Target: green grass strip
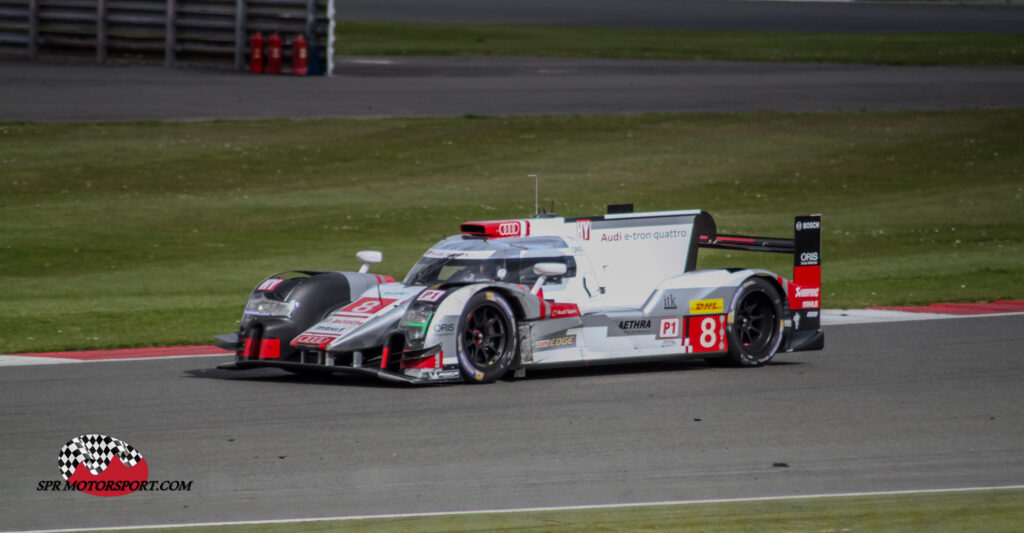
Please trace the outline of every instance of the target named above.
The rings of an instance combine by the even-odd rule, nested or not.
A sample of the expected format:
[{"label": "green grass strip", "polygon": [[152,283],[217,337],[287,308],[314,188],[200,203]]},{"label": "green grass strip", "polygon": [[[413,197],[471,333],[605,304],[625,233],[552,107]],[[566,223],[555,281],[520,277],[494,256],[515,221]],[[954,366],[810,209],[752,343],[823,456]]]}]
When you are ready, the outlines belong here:
[{"label": "green grass strip", "polygon": [[672,531],[697,531],[705,533],[757,532],[761,533],[882,531],[896,533],[983,531],[987,533],[1017,532],[1024,521],[1024,489],[1004,489],[754,500],[575,509],[412,516],[406,517],[288,522],[261,524],[173,527],[169,528],[119,530],[137,533],[164,531],[187,531],[191,533],[317,533],[331,531],[354,533],[381,531],[401,533],[540,531],[555,533],[635,531],[649,532]]},{"label": "green grass strip", "polygon": [[[609,203],[632,202],[642,211],[699,208],[712,212],[722,233],[791,237],[794,214],[823,213],[823,304],[831,308],[1024,298],[1024,110],[988,111],[788,114],[782,113],[287,121],[230,121],[183,123],[0,124],[0,353],[204,343],[235,329],[248,294],[266,275],[294,269],[358,270],[357,250],[381,249],[385,261],[370,270],[400,279],[431,244],[455,232],[463,221],[532,216],[535,173],[541,178],[541,203],[568,217],[602,214]],[[759,266],[791,277],[793,259],[784,255],[701,250],[698,267]]]},{"label": "green grass strip", "polygon": [[463,25],[366,22],[344,21],[337,26],[336,53],[346,55],[499,55],[652,59],[854,63],[898,65],[1024,65],[1024,34],[929,33],[874,34],[731,31],[647,30],[516,25]]}]

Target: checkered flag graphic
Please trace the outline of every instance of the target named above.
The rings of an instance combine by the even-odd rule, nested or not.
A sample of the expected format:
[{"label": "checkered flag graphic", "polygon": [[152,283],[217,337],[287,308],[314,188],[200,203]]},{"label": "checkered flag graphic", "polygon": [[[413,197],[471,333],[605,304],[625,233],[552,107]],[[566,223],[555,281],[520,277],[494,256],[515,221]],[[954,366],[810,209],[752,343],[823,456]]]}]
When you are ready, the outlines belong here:
[{"label": "checkered flag graphic", "polygon": [[68,481],[79,465],[84,464],[93,475],[97,475],[107,468],[115,455],[129,468],[134,466],[142,460],[142,456],[129,444],[116,438],[98,434],[88,434],[77,437],[65,444],[60,453],[58,462],[63,478]]}]

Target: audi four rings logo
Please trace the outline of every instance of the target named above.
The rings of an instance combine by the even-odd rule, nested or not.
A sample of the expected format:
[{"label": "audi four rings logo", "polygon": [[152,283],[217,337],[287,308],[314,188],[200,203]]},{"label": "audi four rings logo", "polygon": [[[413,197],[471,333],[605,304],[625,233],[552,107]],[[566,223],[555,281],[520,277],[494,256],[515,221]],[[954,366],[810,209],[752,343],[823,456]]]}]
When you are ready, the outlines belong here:
[{"label": "audi four rings logo", "polygon": [[518,235],[521,233],[521,222],[503,222],[498,227],[498,231],[499,235],[505,236],[509,236]]}]

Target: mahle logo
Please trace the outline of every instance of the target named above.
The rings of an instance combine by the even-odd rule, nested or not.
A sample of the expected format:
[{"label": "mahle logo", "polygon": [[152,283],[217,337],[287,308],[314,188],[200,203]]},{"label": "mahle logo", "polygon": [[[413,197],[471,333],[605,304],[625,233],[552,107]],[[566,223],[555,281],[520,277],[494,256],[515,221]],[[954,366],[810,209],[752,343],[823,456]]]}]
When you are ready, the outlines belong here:
[{"label": "mahle logo", "polygon": [[86,434],[75,438],[65,444],[61,450],[58,460],[61,473],[67,483],[79,491],[98,496],[108,497],[129,494],[138,490],[146,484],[149,474],[147,463],[141,454],[133,447],[126,442],[113,437],[97,434]]}]

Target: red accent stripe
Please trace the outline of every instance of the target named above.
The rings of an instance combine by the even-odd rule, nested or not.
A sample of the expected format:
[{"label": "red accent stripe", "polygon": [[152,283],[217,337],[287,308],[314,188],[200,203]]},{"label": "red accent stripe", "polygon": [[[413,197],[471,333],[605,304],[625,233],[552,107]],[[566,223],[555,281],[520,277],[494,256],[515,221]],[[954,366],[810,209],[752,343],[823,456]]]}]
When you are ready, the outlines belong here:
[{"label": "red accent stripe", "polygon": [[400,369],[406,369],[410,368],[417,369],[423,369],[436,368],[438,354],[418,357],[409,359],[403,358],[400,363]]},{"label": "red accent stripe", "polygon": [[281,339],[275,338],[266,338],[261,339],[259,355],[261,359],[279,359],[281,351]]},{"label": "red accent stripe", "polygon": [[924,306],[880,306],[868,307],[868,309],[886,310],[957,315],[973,315],[1024,312],[1024,300],[1000,300],[986,303],[937,303]]},{"label": "red accent stripe", "polygon": [[568,303],[550,302],[550,317],[554,318],[577,317],[581,315],[578,307],[576,304]]},{"label": "red accent stripe", "polygon": [[381,363],[380,368],[385,369],[387,368],[388,359],[389,355],[389,348],[385,346],[382,351],[382,359]]},{"label": "red accent stripe", "polygon": [[233,353],[214,346],[202,345],[181,346],[144,348],[86,351],[51,352],[12,354],[24,357],[31,357],[69,359],[85,361],[127,359],[168,357],[215,354],[224,355]]},{"label": "red accent stripe", "polygon": [[716,242],[724,241],[729,242],[741,242],[752,243],[756,242],[756,239],[752,238],[727,237],[722,236],[718,236],[716,239]]}]

